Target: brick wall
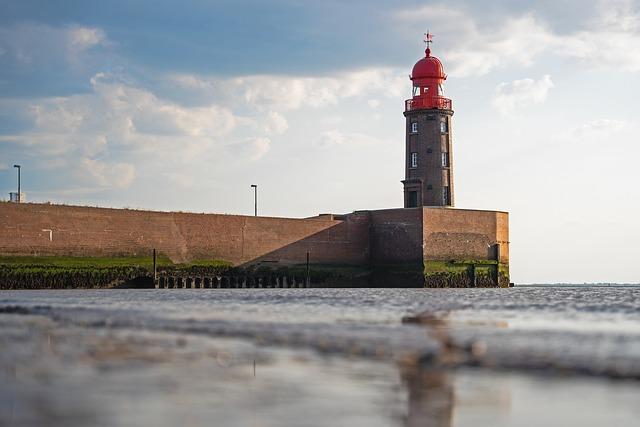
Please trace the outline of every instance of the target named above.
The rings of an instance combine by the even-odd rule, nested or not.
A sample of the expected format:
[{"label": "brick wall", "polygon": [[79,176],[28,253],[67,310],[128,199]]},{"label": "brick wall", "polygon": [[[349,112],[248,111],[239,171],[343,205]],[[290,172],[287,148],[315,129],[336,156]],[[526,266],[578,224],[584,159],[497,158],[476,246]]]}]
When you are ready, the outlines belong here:
[{"label": "brick wall", "polygon": [[[419,262],[423,260],[476,259],[493,259],[490,245],[501,242],[501,261],[508,262],[508,213],[501,212],[438,208],[421,208],[362,211],[337,217],[330,215],[305,219],[276,218],[210,214],[176,213],[39,204],[0,203],[0,254],[88,256],[150,256],[153,247],[178,263],[198,259],[223,259],[238,265],[260,261],[271,261],[283,264],[305,263],[307,251],[313,264],[382,265]],[[49,239],[48,229],[52,230],[53,240]]]},{"label": "brick wall", "polygon": [[395,209],[370,211],[370,233],[371,259],[373,264],[388,264],[421,262],[423,257],[422,220],[422,208],[409,208],[407,209]]},{"label": "brick wall", "polygon": [[508,212],[439,208],[423,208],[424,254],[426,260],[446,260],[455,259],[459,260],[472,259],[480,260],[495,259],[495,251],[494,244],[500,243],[500,260],[507,263],[509,257],[508,246]]},{"label": "brick wall", "polygon": [[[313,263],[327,263],[362,264],[368,262],[368,220],[366,215],[347,216],[344,220],[326,219],[293,219],[210,214],[173,213],[42,204],[22,204],[0,203],[0,252],[4,254],[94,256],[148,256],[154,247],[178,263],[198,259],[224,259],[238,265],[258,260],[277,260],[283,263],[300,263],[306,261],[306,252],[310,250]],[[49,242],[49,232],[44,229],[52,230],[53,239]]]}]

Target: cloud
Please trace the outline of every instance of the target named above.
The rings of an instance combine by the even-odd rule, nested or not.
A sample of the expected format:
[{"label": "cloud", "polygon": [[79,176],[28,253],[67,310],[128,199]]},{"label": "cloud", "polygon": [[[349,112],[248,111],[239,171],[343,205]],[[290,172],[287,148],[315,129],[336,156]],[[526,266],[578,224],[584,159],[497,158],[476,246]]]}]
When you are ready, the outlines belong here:
[{"label": "cloud", "polygon": [[74,62],[78,61],[81,54],[86,51],[96,46],[108,44],[106,33],[101,28],[91,27],[73,26],[73,27],[66,29],[66,44],[70,60]]},{"label": "cloud", "polygon": [[342,145],[347,141],[347,137],[343,133],[338,130],[329,130],[321,133],[319,137],[315,141],[315,145],[323,148],[330,147],[337,145]]},{"label": "cloud", "polygon": [[254,138],[250,138],[231,144],[226,147],[236,160],[240,162],[248,160],[255,161],[264,156],[271,148],[271,141],[269,138],[259,137]]},{"label": "cloud", "polygon": [[335,73],[324,76],[316,76],[252,75],[226,79],[213,76],[200,76],[189,74],[172,75],[173,82],[181,88],[215,97],[229,103],[238,103],[260,111],[277,110],[284,111],[298,110],[304,108],[318,108],[336,105],[342,100],[372,94],[377,96],[400,97],[405,93],[408,85],[405,72],[399,69],[382,67]]},{"label": "cloud", "polygon": [[171,183],[183,188],[189,188],[193,187],[194,183],[194,176],[178,173],[170,173],[166,175],[168,179]]},{"label": "cloud", "polygon": [[84,174],[92,179],[101,187],[125,189],[129,187],[135,178],[135,167],[131,164],[120,162],[107,163],[99,160],[88,158],[83,158],[81,163]]},{"label": "cloud", "polygon": [[373,109],[379,107],[380,103],[380,101],[376,99],[369,99],[367,102],[368,106]]},{"label": "cloud", "polygon": [[100,46],[106,47],[112,45],[104,31],[97,27],[93,27],[77,25],[58,27],[43,24],[27,23],[22,23],[10,26],[0,27],[0,51],[5,60],[11,59],[18,64],[33,66],[39,65],[46,66],[49,70],[62,59],[73,66],[84,65],[80,62],[85,58],[84,54],[94,48]]},{"label": "cloud", "polygon": [[462,9],[445,5],[430,5],[417,9],[407,9],[396,12],[394,21],[415,34],[427,22],[436,23],[435,34],[444,34],[446,39],[455,40],[450,46],[445,46],[447,67],[450,74],[461,77],[484,75],[495,69],[513,66],[526,67],[532,65],[538,56],[546,53],[577,60],[586,65],[596,68],[612,68],[635,72],[640,70],[640,15],[634,2],[629,0],[613,1],[602,0],[596,3],[594,18],[584,23],[582,28],[560,33],[551,29],[535,12],[528,12],[515,16],[504,16],[498,25],[481,21],[487,17],[472,14]]},{"label": "cloud", "polygon": [[623,130],[626,126],[626,122],[615,119],[597,119],[571,128],[563,134],[558,135],[556,139],[575,141],[581,141],[587,138],[600,138],[603,136],[612,134]]},{"label": "cloud", "polygon": [[277,112],[269,112],[266,117],[264,127],[264,131],[268,134],[281,134],[285,132],[289,127],[287,120],[284,116]]},{"label": "cloud", "polygon": [[337,129],[324,131],[313,141],[314,145],[319,148],[331,148],[336,146],[349,145],[377,145],[385,143],[384,141],[372,136],[361,133],[353,132],[344,132]]},{"label": "cloud", "polygon": [[546,75],[539,80],[535,80],[528,78],[499,84],[496,88],[492,103],[494,107],[503,114],[510,114],[517,110],[531,105],[544,103],[548,96],[549,92],[554,86],[550,76]]},{"label": "cloud", "polygon": [[578,136],[587,134],[600,133],[605,133],[616,132],[621,130],[625,127],[625,122],[623,121],[612,119],[598,119],[582,125],[576,127],[571,130],[572,133]]},{"label": "cloud", "polygon": [[[53,97],[10,102],[12,107],[26,111],[31,120],[31,128],[21,133],[0,135],[0,140],[18,147],[28,147],[27,152],[41,163],[41,167],[69,168],[74,165],[82,165],[79,172],[88,186],[91,182],[98,188],[123,189],[132,184],[136,176],[137,165],[152,162],[166,165],[165,172],[198,158],[215,158],[230,152],[225,147],[243,139],[233,134],[239,123],[249,123],[254,130],[258,128],[251,119],[236,116],[227,108],[215,104],[193,107],[184,106],[162,98],[151,91],[122,81],[107,74],[99,73],[91,79],[92,92],[64,97]],[[248,157],[253,160],[264,154],[270,145],[263,140],[257,139],[249,143]],[[273,132],[286,131],[286,120],[280,115],[272,114],[268,123]],[[223,156],[217,161],[225,161]]]},{"label": "cloud", "polygon": [[182,137],[182,149],[194,148],[190,141],[207,145],[217,139],[227,135],[237,126],[237,117],[228,109],[214,104],[201,107],[185,107],[158,97],[150,91],[121,82],[108,75],[100,73],[91,79],[92,93],[63,97],[45,98],[31,102],[29,110],[34,122],[34,128],[29,144],[56,145],[51,139],[57,137],[62,148],[67,149],[68,143],[74,144],[75,138],[85,140],[88,135],[98,139],[101,145],[133,145],[139,148],[149,148],[160,149],[166,145],[171,145]]},{"label": "cloud", "polygon": [[442,5],[430,5],[414,10],[404,10],[396,13],[396,19],[405,24],[423,26],[425,22],[446,23],[446,28],[436,33],[455,34],[452,38],[456,43],[446,49],[446,58],[448,73],[461,77],[486,74],[494,68],[506,66],[513,63],[524,66],[532,64],[534,58],[546,48],[553,38],[549,31],[531,14],[527,14],[517,17],[507,17],[496,30],[488,31],[481,29],[475,17],[460,9]]},{"label": "cloud", "polygon": [[[204,94],[208,102],[188,105],[162,97],[156,92],[121,76],[103,72],[96,73],[89,81],[89,92],[63,96],[11,101],[11,109],[23,113],[31,125],[21,132],[0,135],[0,140],[18,147],[28,147],[29,155],[40,162],[40,168],[67,170],[81,177],[84,188],[94,184],[97,190],[129,188],[140,175],[147,180],[148,165],[156,165],[168,185],[183,187],[194,185],[192,174],[181,172],[187,166],[222,168],[254,162],[264,157],[271,149],[273,135],[281,135],[289,130],[289,123],[283,112],[306,108],[316,109],[336,105],[345,100],[360,97],[364,106],[376,96],[399,96],[408,84],[398,70],[382,68],[339,73],[318,77],[264,75],[239,77],[230,79],[189,75],[174,76],[171,81],[181,87]],[[339,144],[374,144],[381,142],[376,138],[356,132],[348,133],[328,131],[311,144],[323,147]],[[78,53],[104,42],[106,36],[102,32],[76,28],[72,38]],[[9,105],[0,103],[0,107],[8,111]],[[317,119],[321,123],[324,116],[318,114]]]},{"label": "cloud", "polygon": [[101,28],[90,27],[74,26],[67,30],[68,38],[68,44],[69,48],[79,51],[85,50],[105,42],[107,38],[105,33]]}]

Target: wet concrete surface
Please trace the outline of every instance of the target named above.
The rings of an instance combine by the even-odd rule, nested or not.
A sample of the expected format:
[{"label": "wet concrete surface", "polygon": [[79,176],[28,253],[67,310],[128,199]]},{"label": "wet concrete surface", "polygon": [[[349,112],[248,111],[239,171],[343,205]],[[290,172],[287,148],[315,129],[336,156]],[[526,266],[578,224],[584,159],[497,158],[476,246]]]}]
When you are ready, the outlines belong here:
[{"label": "wet concrete surface", "polygon": [[639,385],[640,337],[639,289],[523,289],[503,290],[270,290],[258,291],[222,290],[0,292],[0,425],[27,426],[166,426],[173,425],[286,426],[424,426],[633,425],[640,417]]}]

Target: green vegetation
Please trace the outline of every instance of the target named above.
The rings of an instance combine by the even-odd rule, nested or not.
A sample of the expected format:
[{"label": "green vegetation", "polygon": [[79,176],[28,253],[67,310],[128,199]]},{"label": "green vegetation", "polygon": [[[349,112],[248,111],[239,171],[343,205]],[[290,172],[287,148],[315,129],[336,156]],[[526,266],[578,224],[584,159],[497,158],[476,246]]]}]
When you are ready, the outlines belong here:
[{"label": "green vegetation", "polygon": [[495,287],[497,282],[501,287],[508,287],[509,283],[509,278],[508,265],[499,262],[495,260],[452,260],[448,261],[424,261],[424,267],[425,287],[474,287],[474,281],[476,287]]},{"label": "green vegetation", "polygon": [[232,268],[232,263],[222,260],[218,260],[212,259],[214,260],[195,260],[188,263],[178,264],[172,264],[171,266],[182,270],[195,268],[199,267],[210,268]]},{"label": "green vegetation", "polygon": [[[125,267],[132,267],[153,268],[153,261],[152,257],[70,257],[48,256],[0,256],[0,265],[17,266],[36,266],[66,268],[102,268]],[[162,255],[157,257],[157,266],[172,266],[174,265],[168,257]]]},{"label": "green vegetation", "polygon": [[103,288],[114,287],[139,277],[147,276],[147,269],[141,267],[129,266],[101,267],[68,267],[33,265],[2,264],[0,268],[0,289],[64,289],[87,288]]},{"label": "green vegetation", "polygon": [[[48,289],[105,288],[137,286],[152,286],[153,257],[100,257],[0,256],[0,289]],[[423,276],[425,287],[472,287],[474,283],[478,287],[495,287],[497,282],[502,287],[509,287],[509,265],[492,260],[457,260],[445,261],[439,260],[420,263],[409,263],[385,266],[377,266],[374,270],[364,267],[330,264],[324,265],[312,264],[309,273],[311,282],[325,286],[344,286],[348,283],[354,286],[404,286],[410,283],[421,284]],[[303,281],[307,274],[306,264],[287,266],[265,263],[243,268],[233,267],[231,263],[223,260],[201,259],[185,263],[174,263],[164,255],[158,255],[157,260],[157,271],[159,276],[172,277],[193,277],[232,276],[261,277],[269,280],[279,276],[294,277]]]},{"label": "green vegetation", "polygon": [[[0,265],[5,266],[18,266],[22,267],[31,266],[66,268],[103,268],[126,267],[138,267],[150,269],[153,268],[153,260],[151,256],[143,257],[71,257],[49,256],[0,256]],[[169,258],[164,255],[158,255],[156,258],[157,269],[166,268],[189,269],[195,267],[206,267],[211,268],[230,267],[232,263],[222,260],[195,260],[188,263],[173,263]]]},{"label": "green vegetation", "polygon": [[[153,257],[69,257],[47,256],[0,256],[0,289],[41,289],[86,288],[108,288],[117,287],[129,284],[148,286],[153,270]],[[159,274],[190,275],[219,274],[230,269],[231,263],[220,260],[196,260],[189,263],[175,264],[167,257],[160,254],[157,258],[157,270]]]}]

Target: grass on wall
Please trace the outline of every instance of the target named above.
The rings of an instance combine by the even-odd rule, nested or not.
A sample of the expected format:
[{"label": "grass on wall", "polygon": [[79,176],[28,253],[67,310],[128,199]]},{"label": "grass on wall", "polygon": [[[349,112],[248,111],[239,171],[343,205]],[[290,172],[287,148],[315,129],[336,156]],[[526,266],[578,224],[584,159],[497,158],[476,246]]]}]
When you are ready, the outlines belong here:
[{"label": "grass on wall", "polygon": [[[73,257],[51,256],[0,256],[0,265],[10,266],[33,267],[37,266],[48,267],[71,268],[101,268],[124,267],[138,267],[150,269],[153,268],[153,258],[148,256],[146,257]],[[228,267],[232,264],[226,261],[213,259],[209,260],[195,260],[188,263],[173,263],[166,255],[158,255],[156,259],[156,264],[158,268],[165,267],[173,267],[181,269],[187,269],[193,267]]]},{"label": "grass on wall", "polygon": [[[0,256],[0,289],[57,289],[90,288],[105,288],[117,286],[140,277],[151,277],[153,268],[153,257],[85,257],[33,256]],[[157,257],[158,272],[182,275],[195,274],[217,274],[227,271],[232,267],[231,263],[221,260],[196,260],[190,263],[174,264],[167,256],[161,255]]]},{"label": "grass on wall", "polygon": [[444,261],[435,261],[429,260],[424,262],[424,273],[426,274],[447,272],[448,273],[462,273],[467,271],[472,264],[477,266],[475,267],[480,270],[483,266],[491,266],[496,265],[497,261],[493,260],[466,260]]}]

